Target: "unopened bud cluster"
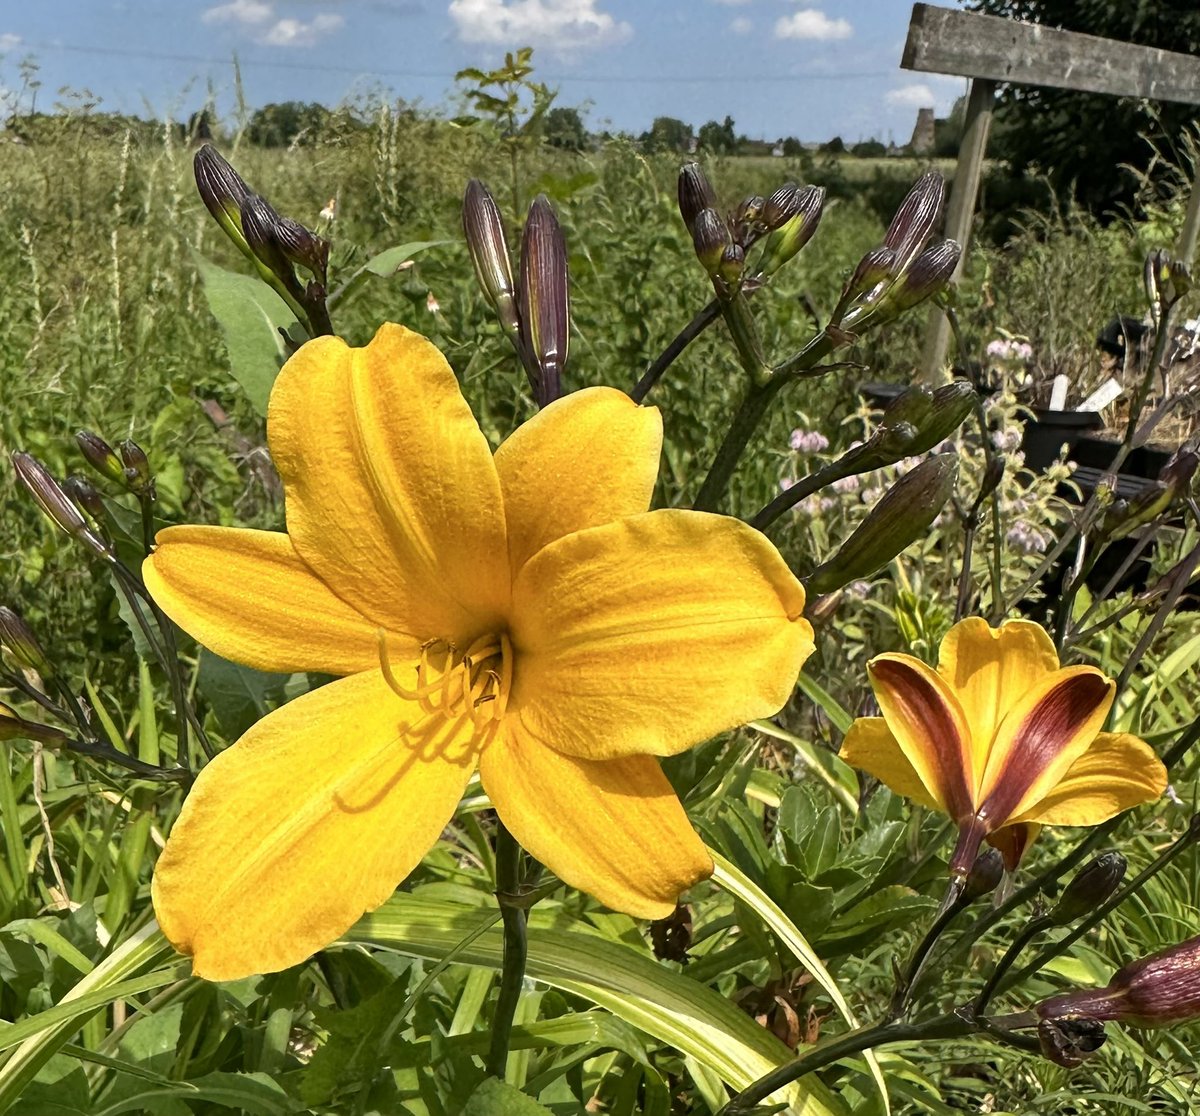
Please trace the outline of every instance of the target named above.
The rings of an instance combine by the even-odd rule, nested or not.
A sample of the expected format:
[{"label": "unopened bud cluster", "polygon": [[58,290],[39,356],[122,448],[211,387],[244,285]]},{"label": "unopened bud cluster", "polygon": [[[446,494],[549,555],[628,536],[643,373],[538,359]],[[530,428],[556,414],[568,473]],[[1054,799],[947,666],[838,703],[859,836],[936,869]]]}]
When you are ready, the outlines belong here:
[{"label": "unopened bud cluster", "polygon": [[559,397],[569,346],[570,318],[568,262],[565,239],[554,211],[545,195],[539,195],[530,206],[522,237],[517,285],[514,281],[501,214],[493,196],[484,184],[474,179],[467,185],[462,211],[464,234],[480,287],[517,352],[540,407]]}]

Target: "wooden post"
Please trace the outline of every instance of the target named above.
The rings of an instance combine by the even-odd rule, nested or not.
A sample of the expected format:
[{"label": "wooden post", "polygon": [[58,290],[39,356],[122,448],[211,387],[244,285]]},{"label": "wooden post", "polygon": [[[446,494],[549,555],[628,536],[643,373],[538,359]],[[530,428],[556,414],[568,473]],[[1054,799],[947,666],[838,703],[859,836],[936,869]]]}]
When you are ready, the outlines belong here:
[{"label": "wooden post", "polygon": [[[1200,57],[1086,35],[1005,18],[915,2],[901,64],[904,69],[965,76],[972,79],[962,143],[947,212],[946,235],[962,243],[965,257],[983,162],[997,82],[1048,86],[1119,96],[1200,104]],[[931,311],[919,378],[928,381],[940,379],[950,330],[946,316],[938,308]],[[1193,261],[1200,236],[1200,164],[1175,254],[1186,262]]]},{"label": "wooden post", "polygon": [[[947,206],[945,235],[959,243],[964,249],[953,278],[958,278],[964,267],[982,172],[995,97],[995,82],[989,79],[976,78],[971,81],[958,160]],[[924,346],[920,379],[927,383],[940,382],[950,334],[949,322],[943,311],[936,306],[931,309]]]}]

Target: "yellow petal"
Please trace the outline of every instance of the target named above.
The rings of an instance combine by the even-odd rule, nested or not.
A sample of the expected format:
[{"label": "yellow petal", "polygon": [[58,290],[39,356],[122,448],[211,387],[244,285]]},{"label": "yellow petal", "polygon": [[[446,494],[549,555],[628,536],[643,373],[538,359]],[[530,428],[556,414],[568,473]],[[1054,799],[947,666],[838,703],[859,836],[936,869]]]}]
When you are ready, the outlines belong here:
[{"label": "yellow petal", "polygon": [[1138,738],[1129,734],[1100,733],[1090,747],[1074,761],[1058,783],[1043,797],[1023,812],[1015,821],[1029,821],[1052,825],[1096,825],[1129,808],[1159,798],[1167,786],[1167,771],[1152,749]]},{"label": "yellow petal", "polygon": [[[222,527],[181,526],[158,532],[156,549],[142,566],[144,582],[157,603],[172,620],[209,649],[226,658],[261,670],[284,672],[307,670],[344,675],[379,666],[377,627],[334,594],[297,556],[287,534]],[[397,655],[412,654],[414,644],[392,640],[390,645]]]},{"label": "yellow petal", "polygon": [[997,730],[981,785],[979,813],[993,831],[1022,815],[1052,791],[1075,761],[1094,743],[1112,703],[1116,685],[1095,667],[1080,666],[1061,669],[1036,683],[1011,709]]},{"label": "yellow petal", "polygon": [[494,458],[503,493],[512,568],[515,574],[530,556],[560,536],[648,510],[657,475],[662,438],[662,422],[658,409],[636,405],[626,394],[606,386],[582,390],[556,400],[523,425],[499,447]]},{"label": "yellow petal", "polygon": [[180,951],[193,955],[195,974],[215,981],[289,968],[335,940],[366,911],[380,905],[423,858],[450,819],[476,760],[462,732],[441,720],[425,731],[403,729],[422,716],[416,707],[396,697],[378,672],[366,672],[337,681],[299,698],[266,717],[202,771],[186,800],[154,872],[152,891],[155,911],[165,935]]},{"label": "yellow petal", "polygon": [[713,872],[712,860],[655,759],[643,755],[597,761],[568,757],[511,732],[501,732],[483,753],[480,762],[481,780],[502,821],[526,850],[569,885],[589,893],[610,908],[641,918],[663,918],[672,912],[681,893]]},{"label": "yellow petal", "polygon": [[518,716],[522,733],[549,747],[583,758],[602,759],[634,754],[673,754],[754,718],[772,715],[790,698],[801,665],[813,649],[811,626],[801,618],[804,590],[767,539],[736,519],[688,511],[654,511],[570,535],[545,547],[524,566],[514,586],[513,643],[517,656],[509,714]]},{"label": "yellow petal", "polygon": [[492,455],[443,356],[425,338],[397,325],[384,325],[366,348],[352,349],[338,338],[322,337],[308,343],[280,371],[270,401],[267,439],[284,482],[288,531],[299,555],[336,593],[379,626],[425,639],[438,638],[463,643],[495,627],[507,603],[509,582],[502,502]]},{"label": "yellow petal", "polygon": [[923,786],[927,788],[941,810],[958,822],[974,813],[971,732],[954,693],[939,675],[920,660],[906,654],[890,653],[875,657],[868,665],[870,680],[884,719]]},{"label": "yellow petal", "polygon": [[845,762],[875,777],[897,794],[934,809],[942,809],[935,790],[927,788],[882,717],[868,717],[855,720],[845,736],[839,755]]},{"label": "yellow petal", "polygon": [[939,654],[938,672],[955,693],[972,733],[973,767],[976,779],[982,778],[993,738],[1008,709],[1049,674],[1059,669],[1059,659],[1052,640],[1039,625],[1026,621],[1010,621],[993,630],[982,617],[970,617],[955,625],[942,642]]}]

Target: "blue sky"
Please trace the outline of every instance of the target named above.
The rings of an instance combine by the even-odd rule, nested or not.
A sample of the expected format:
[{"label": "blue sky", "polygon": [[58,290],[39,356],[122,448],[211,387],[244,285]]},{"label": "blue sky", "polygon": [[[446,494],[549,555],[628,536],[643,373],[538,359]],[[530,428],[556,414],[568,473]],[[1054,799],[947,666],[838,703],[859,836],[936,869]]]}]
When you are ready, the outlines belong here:
[{"label": "blue sky", "polygon": [[0,95],[10,98],[20,88],[19,61],[32,55],[40,67],[39,107],[50,107],[62,85],[91,90],[108,110],[183,116],[202,104],[211,85],[224,108],[232,104],[236,53],[250,106],[291,99],[335,103],[379,88],[431,108],[452,103],[455,71],[467,66],[491,67],[516,46],[533,45],[537,76],[560,89],[559,103],[583,107],[590,127],[642,132],[658,114],[678,117],[696,125],[731,114],[740,133],[770,139],[793,134],[804,140],[909,139],[918,106],[932,104],[943,115],[965,87],[963,80],[901,71],[899,62],[912,7],[907,0],[530,0],[156,0],[6,0],[0,6]]}]

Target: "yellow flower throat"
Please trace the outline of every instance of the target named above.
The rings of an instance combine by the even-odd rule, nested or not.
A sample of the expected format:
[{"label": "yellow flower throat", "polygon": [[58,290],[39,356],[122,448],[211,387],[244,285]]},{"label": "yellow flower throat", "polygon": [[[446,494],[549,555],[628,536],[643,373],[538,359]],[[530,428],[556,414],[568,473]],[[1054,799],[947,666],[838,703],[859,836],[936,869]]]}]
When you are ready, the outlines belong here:
[{"label": "yellow flower throat", "polygon": [[422,644],[420,658],[415,668],[415,687],[407,687],[398,680],[389,661],[384,631],[378,633],[382,671],[389,686],[402,699],[418,704],[428,719],[435,717],[454,722],[466,716],[472,724],[472,739],[477,739],[499,724],[504,715],[511,690],[513,655],[511,643],[506,633],[490,633],[479,637],[463,652],[452,642],[441,639],[431,639]]}]

